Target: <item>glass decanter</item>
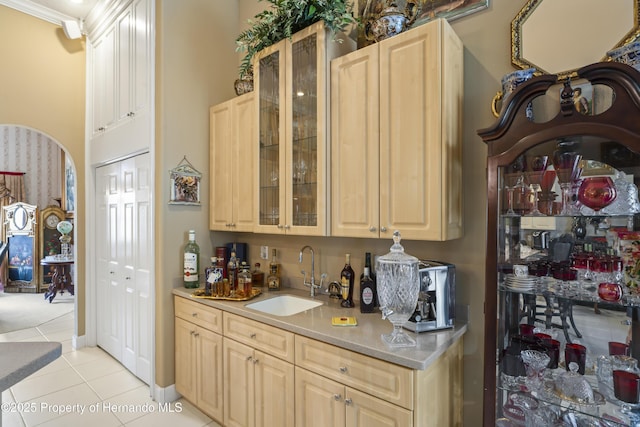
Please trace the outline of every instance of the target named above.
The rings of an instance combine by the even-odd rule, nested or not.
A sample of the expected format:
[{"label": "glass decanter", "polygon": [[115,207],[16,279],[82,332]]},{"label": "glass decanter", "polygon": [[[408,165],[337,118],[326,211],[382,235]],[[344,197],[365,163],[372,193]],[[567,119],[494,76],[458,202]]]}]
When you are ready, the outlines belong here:
[{"label": "glass decanter", "polygon": [[413,347],[417,342],[402,329],[417,307],[420,286],[419,279],[419,260],[411,255],[406,254],[400,243],[401,237],[399,231],[395,231],[393,235],[394,242],[389,253],[378,258],[376,262],[377,287],[383,319],[388,319],[394,326],[392,333],[380,335],[384,342],[391,348]]}]

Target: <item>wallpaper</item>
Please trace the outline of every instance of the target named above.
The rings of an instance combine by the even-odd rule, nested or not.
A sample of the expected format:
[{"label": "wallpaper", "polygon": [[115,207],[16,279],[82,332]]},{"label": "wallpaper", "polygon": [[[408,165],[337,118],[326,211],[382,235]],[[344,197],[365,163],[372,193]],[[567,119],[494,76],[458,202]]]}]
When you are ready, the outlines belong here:
[{"label": "wallpaper", "polygon": [[0,171],[25,172],[26,203],[37,205],[40,210],[52,204],[58,206],[55,198],[61,198],[62,174],[61,160],[62,150],[54,140],[32,129],[17,126],[5,125],[0,125]]}]

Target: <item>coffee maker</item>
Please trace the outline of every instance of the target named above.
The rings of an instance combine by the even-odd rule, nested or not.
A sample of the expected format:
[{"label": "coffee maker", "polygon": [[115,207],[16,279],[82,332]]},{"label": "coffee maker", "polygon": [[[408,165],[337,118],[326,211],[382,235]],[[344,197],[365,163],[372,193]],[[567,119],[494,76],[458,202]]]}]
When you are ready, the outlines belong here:
[{"label": "coffee maker", "polygon": [[420,291],[416,310],[404,327],[415,332],[421,332],[452,328],[455,320],[455,265],[436,261],[419,261]]}]

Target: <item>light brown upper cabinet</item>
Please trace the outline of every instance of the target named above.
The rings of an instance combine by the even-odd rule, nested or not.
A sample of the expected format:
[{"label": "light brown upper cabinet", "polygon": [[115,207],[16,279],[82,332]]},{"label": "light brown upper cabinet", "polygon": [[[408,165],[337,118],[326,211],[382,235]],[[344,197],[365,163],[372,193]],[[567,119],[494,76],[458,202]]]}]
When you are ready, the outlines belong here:
[{"label": "light brown upper cabinet", "polygon": [[404,239],[441,241],[459,238],[462,234],[462,136],[461,131],[463,100],[463,45],[446,20],[438,19],[334,60],[331,67],[331,235],[349,237],[390,237],[395,229],[400,230]]},{"label": "light brown upper cabinet", "polygon": [[221,231],[253,231],[254,172],[255,150],[255,97],[253,92],[235,98],[217,105],[210,108],[210,210],[210,229]]}]

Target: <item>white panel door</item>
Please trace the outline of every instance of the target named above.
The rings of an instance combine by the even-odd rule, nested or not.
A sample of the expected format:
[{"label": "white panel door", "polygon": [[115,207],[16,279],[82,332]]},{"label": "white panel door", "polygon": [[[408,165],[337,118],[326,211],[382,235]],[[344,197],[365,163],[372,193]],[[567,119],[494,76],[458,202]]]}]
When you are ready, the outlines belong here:
[{"label": "white panel door", "polygon": [[121,233],[122,215],[120,205],[120,189],[121,185],[119,164],[113,164],[96,169],[96,176],[97,190],[96,205],[97,225],[96,229],[97,287],[97,340],[99,345],[117,359],[121,360],[122,346],[121,340],[123,333],[122,318],[122,287],[121,280],[120,263],[122,248],[122,238]]},{"label": "white panel door", "polygon": [[98,200],[96,210],[97,214],[98,244],[97,252],[98,264],[98,284],[97,343],[133,373],[146,383],[151,382],[152,336],[152,293],[151,286],[152,256],[151,245],[152,235],[150,154],[144,154],[97,169]]}]

